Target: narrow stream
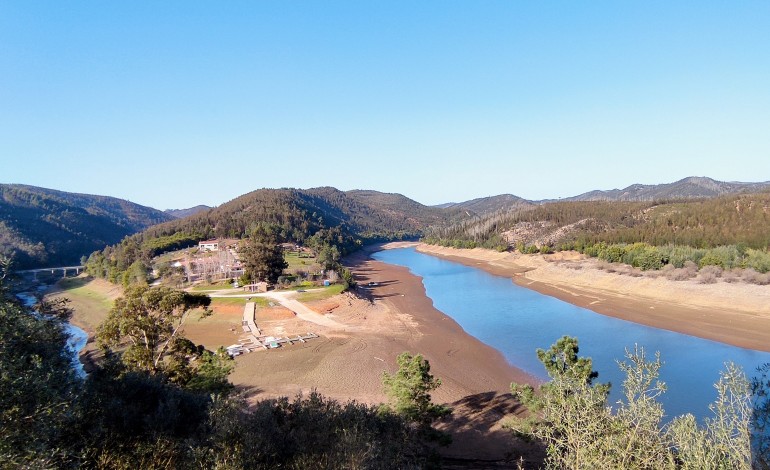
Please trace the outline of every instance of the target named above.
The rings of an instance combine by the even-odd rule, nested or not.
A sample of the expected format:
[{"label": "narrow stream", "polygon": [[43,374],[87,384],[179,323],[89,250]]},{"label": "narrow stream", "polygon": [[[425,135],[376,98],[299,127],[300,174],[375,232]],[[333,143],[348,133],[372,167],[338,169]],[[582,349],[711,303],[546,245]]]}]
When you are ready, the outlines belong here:
[{"label": "narrow stream", "polygon": [[[66,346],[72,358],[72,367],[80,377],[85,377],[86,375],[83,365],[79,359],[79,354],[86,346],[88,338],[88,334],[82,329],[67,322],[64,324],[64,328],[69,337]],[[35,305],[36,301],[35,296],[29,293],[21,293],[16,295],[26,306],[31,307]],[[41,286],[42,290],[48,286]],[[39,314],[37,311],[33,313]]]}]

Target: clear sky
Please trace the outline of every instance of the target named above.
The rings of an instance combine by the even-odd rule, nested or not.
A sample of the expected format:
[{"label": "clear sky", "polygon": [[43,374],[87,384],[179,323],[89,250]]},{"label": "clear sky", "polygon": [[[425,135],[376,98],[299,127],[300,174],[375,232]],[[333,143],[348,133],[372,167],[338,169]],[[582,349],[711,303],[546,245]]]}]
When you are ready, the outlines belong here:
[{"label": "clear sky", "polygon": [[115,196],[161,209],[220,204],[256,188],[330,186],[401,193],[428,205],[509,192],[530,199],[565,197],[591,190],[670,182],[689,176],[706,176],[725,181],[770,181],[770,2],[484,1],[352,1],[100,2],[0,1],[0,182],[29,184],[68,191]]}]

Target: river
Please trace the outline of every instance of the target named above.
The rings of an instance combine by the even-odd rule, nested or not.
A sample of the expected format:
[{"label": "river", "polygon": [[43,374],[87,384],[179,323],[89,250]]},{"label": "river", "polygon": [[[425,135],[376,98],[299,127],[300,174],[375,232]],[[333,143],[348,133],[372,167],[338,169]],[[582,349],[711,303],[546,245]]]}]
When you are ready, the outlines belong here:
[{"label": "river", "polygon": [[615,362],[624,358],[624,350],[637,344],[645,348],[650,359],[659,350],[664,363],[660,376],[668,384],[668,390],[661,399],[668,417],[689,413],[701,418],[711,415],[708,406],[716,397],[715,383],[726,361],[736,362],[751,378],[759,365],[770,362],[770,353],[745,349],[687,335],[645,326],[599,314],[514,284],[510,279],[489,274],[481,270],[417,252],[414,248],[399,248],[374,253],[371,257],[380,261],[409,268],[412,273],[422,277],[426,292],[437,308],[457,321],[466,332],[500,351],[511,364],[543,379],[547,376],[535,353],[536,348],[547,348],[563,335],[575,336],[579,339],[580,355],[591,357],[600,381],[613,383],[609,402],[614,405],[621,397],[621,387],[624,376]]},{"label": "river", "polygon": [[[80,353],[86,346],[88,338],[88,334],[82,329],[67,322],[64,322],[64,330],[68,335],[67,348],[72,359],[72,367],[80,377],[85,377],[86,373],[82,364],[79,358]],[[35,306],[36,300],[35,296],[29,293],[21,293],[16,296],[27,306],[30,307]],[[40,286],[40,291],[44,290],[49,286]],[[38,314],[38,312],[33,313]]]}]

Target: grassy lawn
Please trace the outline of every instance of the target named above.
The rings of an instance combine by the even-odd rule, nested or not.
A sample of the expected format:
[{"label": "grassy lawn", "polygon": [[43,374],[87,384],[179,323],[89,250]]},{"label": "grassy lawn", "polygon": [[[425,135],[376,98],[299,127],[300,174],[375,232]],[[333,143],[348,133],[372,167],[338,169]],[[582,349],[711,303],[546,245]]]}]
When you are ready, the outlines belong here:
[{"label": "grassy lawn", "polygon": [[303,269],[305,270],[315,263],[316,258],[312,257],[308,257],[304,252],[300,258],[297,252],[285,252],[284,257],[288,265],[287,271],[291,271],[297,269]]},{"label": "grassy lawn", "polygon": [[234,305],[243,306],[249,302],[253,302],[260,306],[264,307],[269,305],[269,300],[265,298],[261,297],[252,297],[251,299],[244,297],[224,298],[218,297],[216,298],[212,298],[212,307],[217,305],[226,306]]},{"label": "grassy lawn", "polygon": [[326,287],[321,290],[311,292],[301,293],[297,298],[300,302],[304,302],[320,300],[324,300],[339,294],[344,290],[344,286],[341,284],[336,284]]},{"label": "grassy lawn", "polygon": [[221,282],[210,284],[202,284],[196,285],[191,288],[192,291],[202,291],[213,290],[232,289],[233,285],[228,281]]},{"label": "grassy lawn", "polygon": [[70,299],[70,306],[75,312],[72,319],[74,323],[93,333],[106,317],[113,305],[113,301],[120,289],[103,281],[96,281],[83,277],[77,278],[66,278],[59,281],[56,286],[62,291],[51,294],[51,297],[65,297]]}]

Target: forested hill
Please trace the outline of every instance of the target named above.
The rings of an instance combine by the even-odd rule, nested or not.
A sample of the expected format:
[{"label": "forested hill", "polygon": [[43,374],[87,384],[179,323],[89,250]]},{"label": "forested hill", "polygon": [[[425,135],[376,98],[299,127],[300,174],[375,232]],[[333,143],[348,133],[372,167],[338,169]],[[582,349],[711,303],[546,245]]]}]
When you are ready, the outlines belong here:
[{"label": "forested hill", "polygon": [[119,244],[94,253],[88,263],[101,265],[110,279],[115,279],[137,262],[148,267],[152,257],[166,251],[192,246],[200,240],[210,238],[246,238],[258,225],[267,228],[281,241],[291,241],[315,247],[334,246],[343,254],[353,251],[363,244],[370,242],[420,237],[431,224],[443,224],[454,217],[468,217],[453,211],[427,207],[400,195],[380,193],[373,191],[353,191],[346,193],[328,186],[310,189],[260,189],[246,194],[219,206],[184,218],[153,226],[142,232],[126,238]]},{"label": "forested hill", "polygon": [[174,218],[179,219],[184,218],[212,208],[205,205],[198,205],[193,207],[185,209],[168,209],[163,211]]},{"label": "forested hill", "polygon": [[521,244],[541,247],[545,245],[555,248],[571,246],[575,243],[629,243],[644,242],[658,246],[670,244],[707,248],[723,245],[741,244],[753,248],[765,250],[770,246],[770,190],[766,192],[730,195],[707,199],[685,200],[660,203],[649,201],[566,201],[549,203],[507,212],[499,212],[445,227],[437,227],[428,234],[428,241],[462,247],[482,246],[501,249]]},{"label": "forested hill", "polygon": [[365,239],[387,239],[419,236],[430,225],[442,223],[455,212],[427,207],[403,196],[372,191],[355,191],[345,192],[329,187],[306,189],[260,189],[246,194],[212,209],[200,212],[186,218],[165,223],[149,229],[141,235],[146,240],[183,233],[199,238],[222,237],[245,237],[256,224],[265,223],[280,228],[282,238],[301,242],[321,229],[339,228],[345,234]]},{"label": "forested hill", "polygon": [[26,185],[0,184],[0,254],[14,256],[14,265],[17,269],[61,265],[77,264],[82,256],[107,245],[116,243],[126,236],[171,219],[169,215],[157,210],[112,197],[71,193]]},{"label": "forested hill", "polygon": [[534,205],[534,203],[517,196],[510,194],[501,194],[501,195],[479,198],[459,203],[449,203],[436,206],[448,209],[460,210],[479,215],[488,214],[502,210],[510,210]]},{"label": "forested hill", "polygon": [[737,182],[724,182],[705,177],[689,177],[672,183],[653,185],[634,184],[623,189],[615,189],[606,191],[596,190],[565,199],[575,201],[657,201],[679,199],[688,199],[711,198],[731,194],[763,191],[770,189],[770,182],[751,183]]}]

